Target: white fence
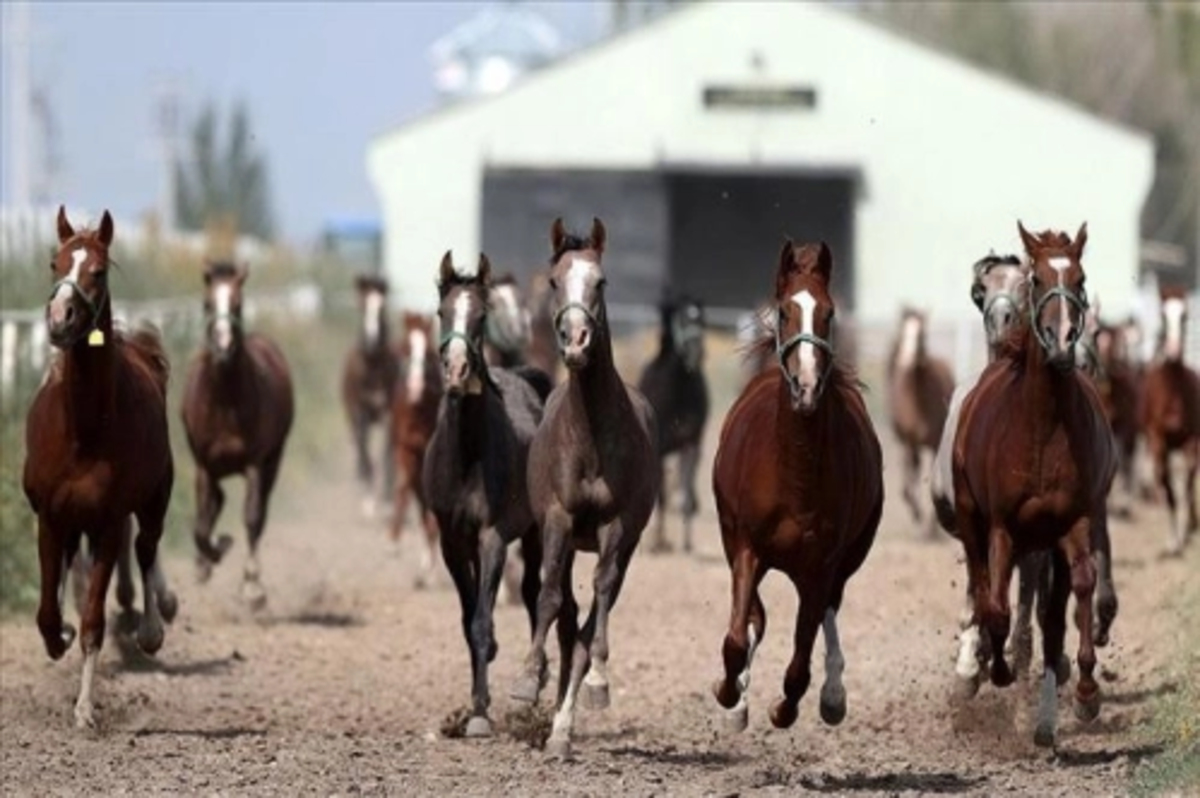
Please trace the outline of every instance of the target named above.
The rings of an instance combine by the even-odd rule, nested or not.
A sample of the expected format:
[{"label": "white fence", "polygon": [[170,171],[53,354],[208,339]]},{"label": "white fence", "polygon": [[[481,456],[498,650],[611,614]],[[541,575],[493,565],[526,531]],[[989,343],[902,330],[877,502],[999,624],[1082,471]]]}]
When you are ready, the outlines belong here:
[{"label": "white fence", "polygon": [[[6,398],[20,375],[28,371],[40,375],[45,367],[50,350],[44,319],[44,309],[0,312],[0,390]],[[130,326],[146,321],[173,335],[184,335],[190,340],[200,340],[204,319],[201,299],[196,296],[133,302],[113,301],[114,322]],[[242,313],[250,324],[261,315],[280,316],[293,320],[310,320],[319,316],[329,301],[316,284],[302,283],[282,290],[257,293],[246,297]]]}]

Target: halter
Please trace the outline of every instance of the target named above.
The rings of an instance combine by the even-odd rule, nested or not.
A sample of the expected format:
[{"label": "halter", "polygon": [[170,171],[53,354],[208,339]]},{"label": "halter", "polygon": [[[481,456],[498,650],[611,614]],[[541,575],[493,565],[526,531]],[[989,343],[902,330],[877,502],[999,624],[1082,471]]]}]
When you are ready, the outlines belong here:
[{"label": "halter", "polygon": [[65,286],[72,288],[77,296],[84,302],[88,309],[90,316],[91,326],[89,332],[96,330],[99,324],[101,312],[108,303],[109,293],[105,289],[98,302],[94,302],[77,282],[68,276],[60,279],[54,283],[47,301],[52,300],[57,293],[59,288]]},{"label": "halter", "polygon": [[682,323],[681,322],[682,313],[677,313],[672,316],[671,327],[672,336],[675,342],[680,345],[684,344],[691,340],[698,339],[703,337],[703,324],[699,319],[695,320],[689,319]]},{"label": "halter", "polygon": [[1009,292],[999,292],[986,301],[982,310],[985,326],[992,327],[991,314],[993,309],[1002,303],[1007,304],[1011,309],[1014,315],[1018,315],[1021,307],[1021,301],[1020,297]]},{"label": "halter", "polygon": [[[577,301],[571,301],[560,307],[553,317],[553,327],[557,331],[561,321],[567,312],[573,309],[581,311],[593,327],[600,328],[601,324],[596,314],[586,305]],[[560,335],[555,335],[560,353],[564,346]]]},{"label": "halter", "polygon": [[787,369],[786,359],[790,352],[803,343],[810,343],[827,354],[827,362],[821,374],[815,393],[815,399],[819,399],[823,393],[828,382],[828,376],[834,365],[834,348],[832,342],[832,325],[829,340],[824,339],[816,335],[802,332],[796,334],[784,341],[780,340],[781,318],[775,323],[776,353],[781,371],[791,390],[795,393],[798,389],[799,377],[791,374]]},{"label": "halter", "polygon": [[439,341],[438,353],[443,354],[452,341],[459,340],[463,342],[467,348],[473,367],[482,359],[482,354],[476,344],[464,333],[452,330],[443,334]]},{"label": "halter", "polygon": [[1080,315],[1080,324],[1073,336],[1069,341],[1069,346],[1074,346],[1079,340],[1082,335],[1082,329],[1088,307],[1086,292],[1081,288],[1079,294],[1060,285],[1050,289],[1035,303],[1031,304],[1031,311],[1030,322],[1039,343],[1047,353],[1051,348],[1053,342],[1049,341],[1044,337],[1038,321],[1042,311],[1049,302],[1055,297],[1060,297],[1078,310]]}]

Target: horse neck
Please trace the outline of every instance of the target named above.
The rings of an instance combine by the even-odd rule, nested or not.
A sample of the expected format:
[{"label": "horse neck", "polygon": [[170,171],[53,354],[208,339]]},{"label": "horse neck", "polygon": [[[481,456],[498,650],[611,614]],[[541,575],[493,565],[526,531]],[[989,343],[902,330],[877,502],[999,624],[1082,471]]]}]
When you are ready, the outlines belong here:
[{"label": "horse neck", "polygon": [[446,444],[451,455],[447,464],[454,472],[455,481],[461,480],[469,467],[481,459],[483,451],[487,444],[487,393],[491,388],[485,385],[483,393],[465,395],[452,400],[448,398],[444,421],[447,438]]},{"label": "horse neck", "polygon": [[568,402],[575,410],[594,422],[620,407],[615,400],[622,389],[622,381],[615,367],[610,334],[605,320],[605,324],[597,325],[589,363],[582,369],[569,371],[568,384]]},{"label": "horse neck", "polygon": [[72,437],[83,444],[98,443],[108,422],[114,421],[116,408],[116,342],[113,337],[113,327],[110,307],[106,305],[102,311],[96,327],[104,336],[104,345],[90,346],[85,335],[61,355],[61,366],[68,404],[67,411]]},{"label": "horse neck", "polygon": [[381,316],[379,323],[379,327],[376,341],[372,344],[368,342],[365,331],[360,329],[359,344],[359,349],[367,363],[375,363],[390,355],[390,333],[386,316]]},{"label": "horse neck", "polygon": [[1066,410],[1068,402],[1068,392],[1075,384],[1075,365],[1066,371],[1049,366],[1043,349],[1030,330],[1025,348],[1024,377],[1022,384],[1022,405],[1031,413],[1032,451],[1040,466],[1042,447],[1060,423],[1067,424],[1069,414]]},{"label": "horse neck", "polygon": [[237,342],[227,360],[220,362],[208,354],[210,367],[214,376],[213,380],[218,398],[234,402],[240,401],[246,385],[254,380],[254,368],[253,361],[248,351],[246,338],[242,336]]},{"label": "horse neck", "polygon": [[796,512],[803,513],[815,511],[821,498],[818,482],[822,452],[832,445],[833,402],[837,401],[836,388],[827,387],[826,394],[819,399],[815,410],[810,416],[804,416],[792,409],[789,391],[785,380],[780,380],[777,401],[776,426],[782,479],[788,501]]}]

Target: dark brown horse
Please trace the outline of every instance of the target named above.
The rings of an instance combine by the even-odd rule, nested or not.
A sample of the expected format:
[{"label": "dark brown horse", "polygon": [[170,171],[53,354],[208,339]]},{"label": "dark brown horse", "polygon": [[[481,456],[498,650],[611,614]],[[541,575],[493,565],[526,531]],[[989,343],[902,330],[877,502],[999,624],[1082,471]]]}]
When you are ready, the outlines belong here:
[{"label": "dark brown horse", "polygon": [[[576,703],[582,682],[587,703],[596,708],[608,707],[608,621],[623,584],[627,569],[658,496],[657,431],[653,410],[641,392],[623,382],[615,367],[605,300],[605,277],[601,265],[607,235],[601,220],[594,218],[589,238],[568,234],[560,218],[551,226],[552,251],[550,281],[556,300],[555,324],[560,352],[569,377],[552,392],[530,451],[528,477],[531,505],[544,542],[545,570],[532,649],[511,693],[515,700],[536,702],[547,677],[546,636],[556,618],[561,657],[557,709],[546,750],[559,756],[569,756]],[[572,573],[576,551],[597,552],[593,603],[583,627],[579,628]]]},{"label": "dark brown horse", "polygon": [[401,334],[397,352],[402,371],[402,379],[394,395],[390,429],[395,478],[395,497],[391,531],[392,540],[398,541],[412,501],[416,499],[416,511],[424,534],[426,547],[422,553],[421,571],[417,581],[419,588],[428,585],[434,573],[438,543],[438,526],[429,506],[422,478],[425,456],[437,424],[438,409],[443,394],[434,318],[407,311],[403,316]]},{"label": "dark brown horse", "polygon": [[244,572],[243,596],[254,610],[265,605],[266,595],[261,585],[257,551],[266,520],[269,498],[277,478],[294,413],[294,398],[289,368],[279,347],[264,335],[244,331],[242,316],[242,291],[248,275],[245,266],[213,262],[204,271],[204,309],[207,320],[206,344],[193,358],[188,369],[181,415],[196,468],[195,482],[197,515],[194,532],[199,580],[205,582],[232,544],[230,536],[220,535],[214,545],[212,532],[225,500],[219,481],[239,473],[246,478],[244,518],[248,536],[249,551]]},{"label": "dark brown horse", "polygon": [[[1179,555],[1182,551],[1188,534],[1200,529],[1197,511],[1197,472],[1200,465],[1200,375],[1185,364],[1183,358],[1187,319],[1187,294],[1181,289],[1166,287],[1161,292],[1161,331],[1156,362],[1147,369],[1144,379],[1141,412],[1141,422],[1159,490],[1165,496],[1171,519],[1167,548],[1168,555]],[[1183,499],[1186,505],[1186,520],[1178,504],[1171,473],[1170,456],[1177,451],[1184,456],[1186,470]]]},{"label": "dark brown horse", "polygon": [[[910,508],[914,521],[920,523],[923,515],[919,487],[923,455],[927,451],[932,461],[941,438],[954,388],[953,372],[945,361],[930,354],[926,346],[926,315],[918,310],[906,307],[902,311],[898,334],[889,357],[887,369],[889,406],[893,430],[904,452],[904,479],[903,496]],[[936,520],[930,512],[929,533],[934,534]]]},{"label": "dark brown horse", "polygon": [[1040,745],[1052,745],[1055,738],[1059,663],[1063,649],[1068,593],[1074,590],[1080,639],[1076,713],[1083,719],[1093,719],[1100,709],[1099,687],[1094,677],[1093,608],[1096,568],[1092,557],[1096,530],[1106,525],[1106,498],[1115,470],[1115,444],[1093,382],[1076,368],[1074,348],[1082,332],[1087,303],[1081,259],[1088,233],[1085,223],[1074,240],[1059,231],[1031,234],[1018,226],[1031,265],[1030,316],[1009,341],[1003,356],[988,366],[976,387],[964,401],[954,448],[954,489],[957,531],[964,548],[975,609],[974,618],[986,631],[984,656],[991,661],[991,682],[1002,687],[1014,681],[1003,652],[1010,625],[1008,591],[1015,559],[1036,551],[1051,551],[1050,591],[1043,624],[1043,673],[1035,740]]},{"label": "dark brown horse", "polygon": [[[105,604],[113,570],[129,541],[131,518],[137,519],[136,554],[142,577],[144,609],[137,635],[138,646],[149,655],[158,652],[164,640],[163,619],[170,623],[177,611],[176,596],[168,589],[157,554],[174,479],[166,409],[169,366],[157,333],[144,329],[130,334],[114,330],[108,276],[114,224],[106,210],[97,230],[74,230],[61,206],[57,218],[59,249],[50,266],[55,282],[45,309],[49,340],[60,352],[35,395],[27,416],[23,489],[37,519],[41,585],[37,622],[48,655],[57,661],[72,644],[76,631],[62,620],[62,604],[67,572],[86,533],[93,556],[81,619],[80,641],[84,659],[80,691],[73,715],[79,727],[94,727],[93,680],[105,631]],[[132,588],[118,597],[126,611],[133,601]]]},{"label": "dark brown horse", "polygon": [[[352,432],[356,455],[356,474],[364,493],[362,512],[365,518],[375,517],[376,497],[379,491],[389,496],[393,486],[392,470],[391,441],[386,432],[398,371],[389,333],[387,305],[388,283],[384,277],[372,275],[358,275],[355,280],[360,317],[358,339],[345,358],[341,386],[342,401]],[[375,485],[375,465],[370,455],[370,431],[376,425],[384,429],[382,458],[384,477],[381,485]]]},{"label": "dark brown horse", "polygon": [[549,276],[539,271],[531,278],[529,302],[529,342],[526,358],[528,364],[549,376],[552,384],[557,384],[559,367],[558,334],[555,328],[555,291],[551,288]]},{"label": "dark brown horse", "polygon": [[1139,391],[1137,369],[1128,350],[1128,342],[1122,327],[1103,323],[1100,319],[1098,298],[1089,312],[1089,324],[1080,343],[1088,342],[1085,359],[1092,366],[1084,368],[1092,374],[1117,443],[1118,469],[1125,495],[1125,503],[1118,509],[1114,504],[1114,509],[1127,517],[1132,514],[1132,505],[1136,490],[1135,481],[1136,454],[1139,429]]},{"label": "dark brown horse", "polygon": [[[703,368],[705,323],[703,305],[681,295],[660,302],[660,350],[642,373],[638,387],[654,408],[659,430],[658,453],[661,465],[668,456],[678,455],[679,480],[683,495],[683,548],[686,553],[692,551],[692,522],[698,508],[695,481],[709,408],[709,391]],[[657,532],[652,551],[666,551],[670,549],[666,539],[665,528],[669,491],[660,466]]]},{"label": "dark brown horse", "polygon": [[723,644],[724,676],[713,685],[716,699],[729,713],[726,721],[733,730],[744,730],[749,718],[746,697],[753,657],[766,632],[766,612],[757,588],[768,570],[782,571],[794,583],[800,602],[793,639],[793,655],[784,678],[782,698],[773,705],[769,718],[776,728],[789,728],[798,716],[798,704],[810,685],[812,649],[818,629],[823,629],[826,649],[825,679],[820,698],[820,715],[828,725],[840,724],[846,713],[846,695],[842,680],[844,662],[836,622],[847,582],[864,562],[876,535],[884,500],[881,448],[855,379],[835,358],[833,343],[834,306],[829,291],[834,258],[825,243],[797,245],[787,240],[780,254],[775,283],[775,333],[762,338],[756,348],[773,352],[779,368],[757,375],[741,394],[726,417],[714,466],[713,485],[726,557],[732,573],[731,623]]},{"label": "dark brown horse", "polygon": [[493,623],[494,604],[504,568],[508,544],[520,539],[526,567],[521,591],[533,627],[540,584],[541,542],[530,506],[526,480],[526,465],[530,444],[541,418],[548,381],[538,373],[487,368],[483,355],[484,331],[489,310],[490,264],[482,254],[476,275],[468,277],[457,274],[448,251],[441,262],[439,281],[440,355],[445,392],[423,468],[424,491],[437,518],[443,557],[458,592],[462,614],[462,629],[469,649],[472,668],[472,710],[466,729],[467,736],[490,736],[487,667],[497,654]]}]

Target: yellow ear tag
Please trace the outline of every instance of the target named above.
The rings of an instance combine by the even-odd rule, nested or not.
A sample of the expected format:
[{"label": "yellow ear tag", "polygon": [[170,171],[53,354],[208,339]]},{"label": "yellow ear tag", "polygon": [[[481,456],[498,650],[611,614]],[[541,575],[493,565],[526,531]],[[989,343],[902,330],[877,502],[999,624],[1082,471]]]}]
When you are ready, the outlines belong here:
[{"label": "yellow ear tag", "polygon": [[94,329],[88,336],[87,342],[90,347],[100,347],[105,345],[105,336],[103,331],[99,329]]}]

